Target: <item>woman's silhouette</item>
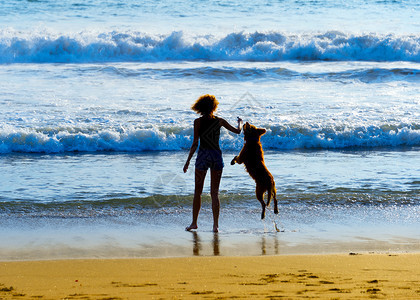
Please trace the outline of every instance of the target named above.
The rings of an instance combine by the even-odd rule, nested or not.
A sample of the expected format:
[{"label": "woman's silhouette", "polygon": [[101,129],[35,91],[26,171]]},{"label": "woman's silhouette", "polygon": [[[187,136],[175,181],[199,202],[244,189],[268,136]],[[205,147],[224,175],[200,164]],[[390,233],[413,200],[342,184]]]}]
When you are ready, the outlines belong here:
[{"label": "woman's silhouette", "polygon": [[220,128],[224,127],[230,131],[237,134],[241,133],[242,121],[239,117],[237,128],[231,126],[228,122],[221,118],[214,116],[218,103],[217,99],[212,95],[202,95],[191,107],[196,113],[202,114],[200,118],[195,119],[194,124],[194,139],[186,162],[183,169],[184,173],[187,171],[190,161],[200,143],[195,165],[195,187],[193,205],[193,214],[191,226],[186,227],[187,231],[198,228],[197,224],[197,220],[201,205],[201,198],[205,177],[209,167],[211,171],[211,191],[213,218],[213,232],[218,232],[218,221],[219,217],[220,203],[218,195],[220,182],[224,165],[222,157],[222,153],[219,146]]}]

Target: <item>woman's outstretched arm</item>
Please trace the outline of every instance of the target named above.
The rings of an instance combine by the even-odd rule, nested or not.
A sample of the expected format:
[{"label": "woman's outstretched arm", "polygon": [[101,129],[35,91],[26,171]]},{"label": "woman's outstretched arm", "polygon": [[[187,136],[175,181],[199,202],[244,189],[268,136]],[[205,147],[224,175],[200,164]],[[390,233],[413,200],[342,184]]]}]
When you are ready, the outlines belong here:
[{"label": "woman's outstretched arm", "polygon": [[190,161],[196,150],[198,146],[199,138],[199,119],[196,119],[194,122],[194,137],[192,145],[190,149],[189,155],[183,169],[184,173],[186,173],[188,169],[190,162]]},{"label": "woman's outstretched arm", "polygon": [[225,127],[225,128],[234,133],[239,134],[241,132],[242,126],[242,119],[238,117],[237,123],[238,122],[237,128],[234,127],[229,124],[226,120],[222,119],[220,119],[221,123],[221,126]]}]

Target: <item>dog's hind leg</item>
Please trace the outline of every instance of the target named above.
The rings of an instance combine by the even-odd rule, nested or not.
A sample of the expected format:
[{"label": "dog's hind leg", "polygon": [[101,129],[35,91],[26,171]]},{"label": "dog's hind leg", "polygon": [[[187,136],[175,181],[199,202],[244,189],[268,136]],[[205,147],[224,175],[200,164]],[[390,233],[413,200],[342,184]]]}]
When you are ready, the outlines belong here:
[{"label": "dog's hind leg", "polygon": [[274,213],[277,214],[278,214],[278,205],[276,197],[276,192],[275,183],[273,179],[271,179],[271,183],[269,187],[267,193],[268,191],[268,198],[267,205],[268,207],[271,199],[272,198],[273,198],[274,204]]},{"label": "dog's hind leg", "polygon": [[264,219],[265,217],[265,213],[266,205],[263,198],[264,196],[264,189],[263,189],[257,185],[256,190],[256,196],[260,203],[261,203],[262,209],[261,219]]},{"label": "dog's hind leg", "polygon": [[274,186],[272,192],[273,193],[274,207],[274,213],[277,214],[279,213],[278,208],[278,202],[276,198],[276,190]]}]

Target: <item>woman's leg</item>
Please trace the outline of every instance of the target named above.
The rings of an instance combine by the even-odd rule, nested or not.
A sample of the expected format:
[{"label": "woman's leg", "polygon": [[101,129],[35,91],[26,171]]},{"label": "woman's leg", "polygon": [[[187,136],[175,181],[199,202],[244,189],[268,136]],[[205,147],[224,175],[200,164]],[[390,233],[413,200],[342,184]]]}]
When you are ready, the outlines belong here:
[{"label": "woman's leg", "polygon": [[195,187],[193,203],[193,219],[191,225],[187,227],[186,228],[187,231],[198,228],[197,223],[197,221],[199,213],[201,206],[201,196],[203,188],[205,178],[206,174],[207,171],[203,171],[196,168],[195,171]]},{"label": "woman's leg", "polygon": [[212,168],[211,173],[211,195],[212,201],[213,221],[214,219],[213,226],[213,232],[218,232],[218,230],[219,224],[218,224],[220,208],[220,201],[218,196],[219,192],[219,189],[222,173],[223,170],[213,170]]}]

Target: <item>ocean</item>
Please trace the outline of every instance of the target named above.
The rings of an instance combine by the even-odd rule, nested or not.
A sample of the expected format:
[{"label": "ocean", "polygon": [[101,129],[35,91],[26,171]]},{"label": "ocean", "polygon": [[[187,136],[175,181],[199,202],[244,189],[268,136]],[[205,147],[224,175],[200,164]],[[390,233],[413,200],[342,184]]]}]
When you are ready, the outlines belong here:
[{"label": "ocean", "polygon": [[[365,251],[384,252],[420,251],[420,3],[416,1],[304,1],[184,1],[100,1],[50,0],[0,1],[0,260],[131,257],[154,257],[204,255],[260,255]],[[194,174],[192,167],[185,175],[182,171],[192,141],[194,113],[190,108],[199,95],[214,94],[220,103],[216,114],[234,125],[238,116],[245,121],[268,130],[262,139],[266,163],[276,182],[280,214],[274,215],[271,207],[264,222],[259,219],[261,207],[254,195],[255,185],[242,166],[229,164],[243,146],[243,134],[235,135],[222,130],[220,143],[225,164],[220,191],[221,207],[220,234],[213,234],[209,182],[206,178],[198,232],[183,231],[191,221]]]}]

